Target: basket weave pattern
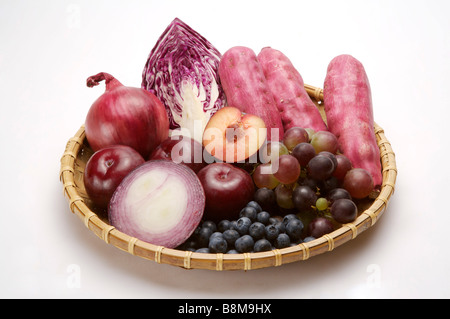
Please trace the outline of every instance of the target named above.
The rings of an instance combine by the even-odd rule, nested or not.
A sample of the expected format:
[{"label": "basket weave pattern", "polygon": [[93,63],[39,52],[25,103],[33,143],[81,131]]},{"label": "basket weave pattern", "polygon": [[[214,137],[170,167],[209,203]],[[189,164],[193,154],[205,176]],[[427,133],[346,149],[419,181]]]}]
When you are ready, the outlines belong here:
[{"label": "basket weave pattern", "polygon": [[[373,226],[386,210],[389,200],[394,192],[397,173],[395,155],[389,142],[386,138],[383,129],[375,123],[374,130],[380,150],[383,178],[383,183],[380,191],[374,199],[365,207],[361,209],[357,219],[313,241],[286,248],[256,253],[230,254],[206,254],[167,248],[142,241],[121,232],[114,227],[108,224],[107,218],[96,212],[86,193],[83,182],[83,174],[86,163],[93,152],[88,145],[83,124],[76,133],[68,142],[61,158],[60,179],[63,185],[64,196],[68,199],[70,211],[78,216],[88,229],[105,242],[131,254],[160,263],[169,264],[188,269],[233,270],[247,270],[279,266],[289,263],[308,259],[314,256],[333,250],[346,242],[355,238],[364,231]],[[323,114],[323,90],[309,85],[305,85],[306,90]]]}]

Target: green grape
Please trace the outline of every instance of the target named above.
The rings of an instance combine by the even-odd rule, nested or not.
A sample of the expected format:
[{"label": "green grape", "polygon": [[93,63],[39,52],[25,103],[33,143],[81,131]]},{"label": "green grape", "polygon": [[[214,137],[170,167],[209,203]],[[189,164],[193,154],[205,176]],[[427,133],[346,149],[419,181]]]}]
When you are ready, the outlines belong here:
[{"label": "green grape", "polygon": [[[301,170],[300,164],[294,156],[290,155],[281,155],[277,163],[276,171],[274,170],[273,176],[281,182],[279,183],[287,184],[291,184],[297,181],[300,176]],[[271,164],[275,167],[275,162]]]},{"label": "green grape", "polygon": [[263,188],[274,189],[280,182],[275,177],[272,172],[271,163],[266,163],[268,164],[261,164],[256,167],[252,175],[253,180],[255,184],[258,188]]},{"label": "green grape", "polygon": [[315,133],[314,134],[311,139],[311,144],[314,148],[317,154],[323,151],[327,151],[331,153],[336,154],[339,148],[339,144],[337,139],[335,135],[332,133],[328,131],[319,131]]},{"label": "green grape", "polygon": [[284,144],[290,152],[297,144],[304,142],[309,142],[309,137],[308,133],[304,128],[298,127],[292,127],[290,128],[284,132],[283,141]]},{"label": "green grape", "polygon": [[289,150],[288,149],[282,142],[274,141],[270,141],[261,147],[259,151],[260,159],[262,163],[268,163],[273,162],[278,159],[281,155],[285,155],[289,154]]},{"label": "green grape", "polygon": [[291,209],[295,207],[292,198],[292,188],[288,187],[287,186],[283,184],[279,184],[275,189],[276,200],[279,207],[286,209]]},{"label": "green grape", "polygon": [[326,198],[322,197],[321,197],[317,199],[316,203],[316,207],[319,211],[323,211],[327,209],[328,207],[328,202]]}]

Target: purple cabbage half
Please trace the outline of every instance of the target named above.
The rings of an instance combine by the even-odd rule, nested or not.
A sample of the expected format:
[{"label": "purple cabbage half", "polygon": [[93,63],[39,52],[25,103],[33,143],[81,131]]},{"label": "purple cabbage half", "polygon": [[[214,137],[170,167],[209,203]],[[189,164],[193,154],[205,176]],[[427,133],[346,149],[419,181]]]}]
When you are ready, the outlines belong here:
[{"label": "purple cabbage half", "polygon": [[174,130],[179,129],[181,135],[187,135],[201,142],[204,129],[210,117],[226,103],[226,97],[219,80],[218,70],[221,54],[208,40],[179,19],[175,18],[162,34],[151,51],[143,71],[142,87],[156,95],[164,103],[170,122],[170,128]]}]

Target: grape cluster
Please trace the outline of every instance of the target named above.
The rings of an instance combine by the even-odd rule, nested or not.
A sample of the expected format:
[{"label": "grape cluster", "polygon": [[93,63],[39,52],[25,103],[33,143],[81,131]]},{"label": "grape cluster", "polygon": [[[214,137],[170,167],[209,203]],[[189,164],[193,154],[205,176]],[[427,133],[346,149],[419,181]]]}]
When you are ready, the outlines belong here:
[{"label": "grape cluster", "polygon": [[302,128],[295,127],[286,131],[283,140],[279,142],[269,141],[266,152],[267,156],[262,158],[262,163],[258,165],[252,173],[252,177],[257,188],[255,195],[255,200],[267,209],[279,214],[295,212],[307,228],[306,235],[316,238],[332,231],[337,225],[351,222],[356,219],[358,212],[355,197],[362,198],[368,195],[373,188],[373,183],[367,171],[360,169],[353,168],[350,160],[344,155],[339,153],[339,144],[335,135],[327,131],[312,132]]},{"label": "grape cluster", "polygon": [[303,222],[294,214],[289,214],[283,217],[277,216],[275,217],[263,209],[259,203],[255,201],[251,201],[240,211],[239,218],[233,221],[223,220],[217,223],[208,220],[203,222],[186,242],[180,248],[184,250],[207,253],[235,253],[260,252],[283,248],[303,242],[304,228]]},{"label": "grape cluster", "polygon": [[256,189],[253,200],[242,209],[237,220],[223,220],[219,222],[205,221],[198,227],[194,233],[180,248],[185,250],[208,253],[235,253],[258,252],[287,247],[312,240],[331,232],[342,224],[354,221],[358,215],[358,209],[355,201],[368,195],[373,189],[373,182],[368,172],[361,169],[353,168],[350,159],[339,153],[338,140],[333,134],[327,131],[315,132],[297,127],[286,130],[283,141],[278,142],[272,141],[267,143],[258,164],[250,170]]}]

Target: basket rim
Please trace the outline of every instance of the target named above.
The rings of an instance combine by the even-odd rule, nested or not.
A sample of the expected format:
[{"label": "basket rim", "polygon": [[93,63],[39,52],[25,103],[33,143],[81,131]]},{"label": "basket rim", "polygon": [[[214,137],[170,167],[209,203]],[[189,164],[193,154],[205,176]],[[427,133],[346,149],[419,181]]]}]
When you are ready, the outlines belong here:
[{"label": "basket rim", "polygon": [[[60,161],[61,165],[59,175],[60,181],[63,185],[63,193],[69,203],[70,210],[82,220],[87,228],[105,242],[133,255],[160,263],[168,264],[187,269],[234,270],[247,270],[279,266],[289,263],[308,259],[314,256],[331,251],[345,243],[353,239],[376,223],[386,210],[389,201],[395,190],[397,171],[395,156],[391,145],[385,136],[384,131],[378,124],[374,122],[374,131],[380,151],[380,156],[382,167],[383,182],[380,190],[370,206],[359,214],[355,221],[343,225],[332,232],[312,241],[285,248],[262,252],[255,252],[238,254],[202,253],[181,250],[160,246],[145,242],[122,232],[105,222],[93,211],[87,205],[77,189],[77,185],[83,181],[75,180],[76,161],[80,151],[87,142],[83,123],[75,135],[69,139]],[[305,84],[305,88],[309,96],[318,103],[323,103],[323,89]]]}]

